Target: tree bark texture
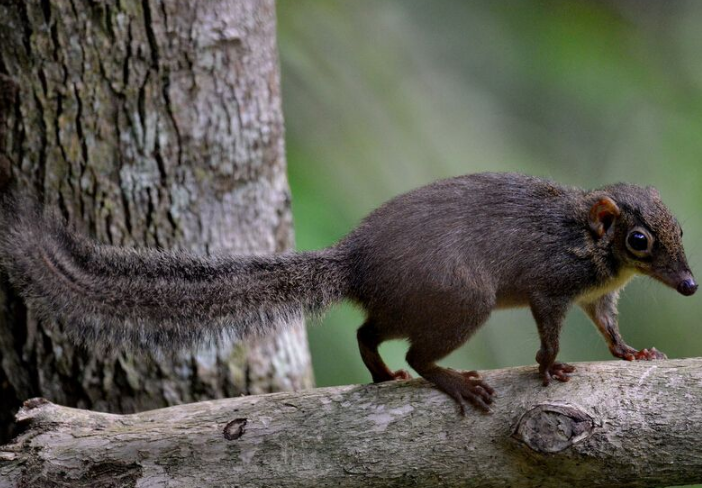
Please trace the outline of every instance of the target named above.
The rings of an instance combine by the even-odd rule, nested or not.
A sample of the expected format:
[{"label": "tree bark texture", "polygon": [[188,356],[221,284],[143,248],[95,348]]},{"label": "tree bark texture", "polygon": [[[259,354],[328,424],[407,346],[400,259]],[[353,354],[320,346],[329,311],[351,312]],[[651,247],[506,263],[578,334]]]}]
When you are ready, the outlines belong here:
[{"label": "tree bark texture", "polygon": [[0,449],[0,488],[27,486],[118,487],[316,487],[561,487],[585,488],[658,487],[702,482],[702,359],[666,361],[581,363],[570,382],[542,386],[534,366],[485,372],[485,378],[500,393],[491,415],[474,412],[461,418],[454,401],[422,380],[399,381],[375,385],[338,387],[204,402],[130,415],[111,415],[65,408],[38,400],[29,401],[18,416],[29,428],[12,444]]},{"label": "tree bark texture", "polygon": [[[275,40],[275,13],[273,0],[38,0],[20,1],[0,0],[0,72],[14,78],[21,87],[18,105],[6,123],[7,149],[17,178],[38,190],[46,205],[58,206],[72,225],[104,242],[125,246],[180,247],[198,252],[267,253],[290,249],[293,243],[289,190],[286,178],[278,61]],[[41,395],[57,403],[102,411],[131,412],[200,400],[307,387],[311,386],[312,378],[304,324],[291,324],[275,337],[248,346],[227,344],[171,356],[118,354],[112,358],[97,357],[65,340],[60,324],[40,323],[5,283],[0,290],[0,438],[8,439],[11,416],[25,398]]]}]

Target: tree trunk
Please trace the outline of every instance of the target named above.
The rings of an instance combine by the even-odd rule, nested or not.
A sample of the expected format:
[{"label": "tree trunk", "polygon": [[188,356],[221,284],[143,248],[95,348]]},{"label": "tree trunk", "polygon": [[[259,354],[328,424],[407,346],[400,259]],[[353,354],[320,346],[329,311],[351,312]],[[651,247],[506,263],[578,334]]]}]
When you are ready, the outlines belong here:
[{"label": "tree trunk", "polygon": [[[38,190],[47,205],[58,206],[70,224],[104,242],[125,246],[179,247],[199,252],[268,253],[292,248],[290,197],[286,178],[278,63],[275,39],[275,13],[273,0],[188,1],[142,0],[34,0],[0,2],[0,72],[15,78],[21,87],[18,105],[7,121],[7,152],[14,165],[15,177]],[[11,416],[26,398],[42,396],[60,404],[96,410],[126,413],[200,400],[307,387],[311,386],[312,376],[304,326],[299,322],[275,337],[250,345],[230,344],[178,354],[173,358],[150,354],[136,357],[120,353],[111,358],[97,357],[65,340],[61,324],[39,322],[4,282],[0,292],[0,438],[9,439]]]},{"label": "tree trunk", "polygon": [[125,416],[119,416],[69,409],[37,400],[30,401],[18,416],[30,426],[13,444],[0,448],[0,488],[31,486],[62,487],[259,487],[389,487],[562,488],[649,488],[702,482],[702,359],[627,363],[622,361],[580,364],[571,382],[541,386],[535,366],[485,372],[485,378],[499,392],[491,416],[472,411],[465,417],[459,416],[456,403],[423,380],[400,381],[364,386],[357,385],[205,402]]}]

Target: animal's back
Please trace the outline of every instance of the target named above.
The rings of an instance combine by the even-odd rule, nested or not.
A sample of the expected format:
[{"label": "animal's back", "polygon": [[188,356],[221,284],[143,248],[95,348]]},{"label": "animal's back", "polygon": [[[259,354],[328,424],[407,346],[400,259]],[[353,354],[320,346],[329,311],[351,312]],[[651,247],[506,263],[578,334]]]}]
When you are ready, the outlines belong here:
[{"label": "animal's back", "polygon": [[[368,216],[360,226],[341,243],[352,256],[351,266],[355,269],[353,289],[357,299],[366,306],[381,306],[405,307],[408,300],[416,300],[432,292],[448,297],[465,291],[470,286],[491,287],[499,300],[501,295],[513,295],[537,282],[545,261],[572,260],[573,256],[563,249],[563,243],[577,240],[583,227],[573,220],[573,206],[582,190],[562,186],[547,180],[513,173],[482,173],[443,180],[399,196],[385,204]],[[558,278],[549,272],[549,280]],[[554,255],[554,248],[564,251]]]}]

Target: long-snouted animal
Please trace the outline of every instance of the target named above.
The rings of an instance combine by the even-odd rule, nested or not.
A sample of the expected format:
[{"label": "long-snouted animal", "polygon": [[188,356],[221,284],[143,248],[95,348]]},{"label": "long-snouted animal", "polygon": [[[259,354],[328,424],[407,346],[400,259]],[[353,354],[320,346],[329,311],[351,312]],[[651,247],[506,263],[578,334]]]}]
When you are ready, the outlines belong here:
[{"label": "long-snouted animal", "polygon": [[[346,297],[364,308],[367,319],[357,332],[361,355],[375,382],[409,378],[407,372],[388,370],[377,350],[384,340],[403,338],[411,343],[406,361],[421,375],[456,400],[464,413],[468,403],[487,411],[495,391],[474,372],[460,372],[441,367],[437,362],[465,342],[488,318],[493,309],[530,306],[542,344],[536,356],[542,382],[567,381],[574,367],[557,362],[559,335],[566,312],[574,303],[583,308],[603,335],[613,356],[628,360],[666,358],[656,348],[637,350],[623,342],[617,324],[617,301],[621,288],[635,275],[648,275],[689,296],[697,289],[683,250],[681,226],[652,187],[618,184],[588,191],[518,174],[485,173],[442,180],[394,198],[367,217],[356,230],[327,250],[266,256],[196,256],[180,252],[112,247],[78,236],[30,198],[6,187],[0,190],[0,258],[11,279],[33,309],[45,317],[59,317],[76,340],[108,347],[191,347],[192,343],[227,331],[240,338],[273,332],[279,317],[319,311]],[[9,180],[9,168],[0,171],[0,185]]]}]

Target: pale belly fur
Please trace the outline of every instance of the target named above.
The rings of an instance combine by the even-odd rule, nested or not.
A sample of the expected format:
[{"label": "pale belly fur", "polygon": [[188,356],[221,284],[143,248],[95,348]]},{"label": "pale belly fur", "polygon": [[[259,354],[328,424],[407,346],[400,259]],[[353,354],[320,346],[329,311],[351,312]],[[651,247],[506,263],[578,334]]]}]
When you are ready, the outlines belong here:
[{"label": "pale belly fur", "polygon": [[591,303],[597,300],[603,296],[623,288],[632,278],[638,274],[635,269],[624,269],[617,276],[600,286],[587,290],[576,298],[577,302],[582,304]]},{"label": "pale belly fur", "polygon": [[[597,287],[591,288],[576,297],[575,302],[579,304],[585,304],[594,302],[605,295],[621,289],[634,277],[639,274],[635,269],[626,269],[621,271],[618,275],[602,285]],[[529,306],[529,301],[528,296],[516,297],[511,295],[503,296],[498,295],[495,309],[503,309],[523,307]]]}]

